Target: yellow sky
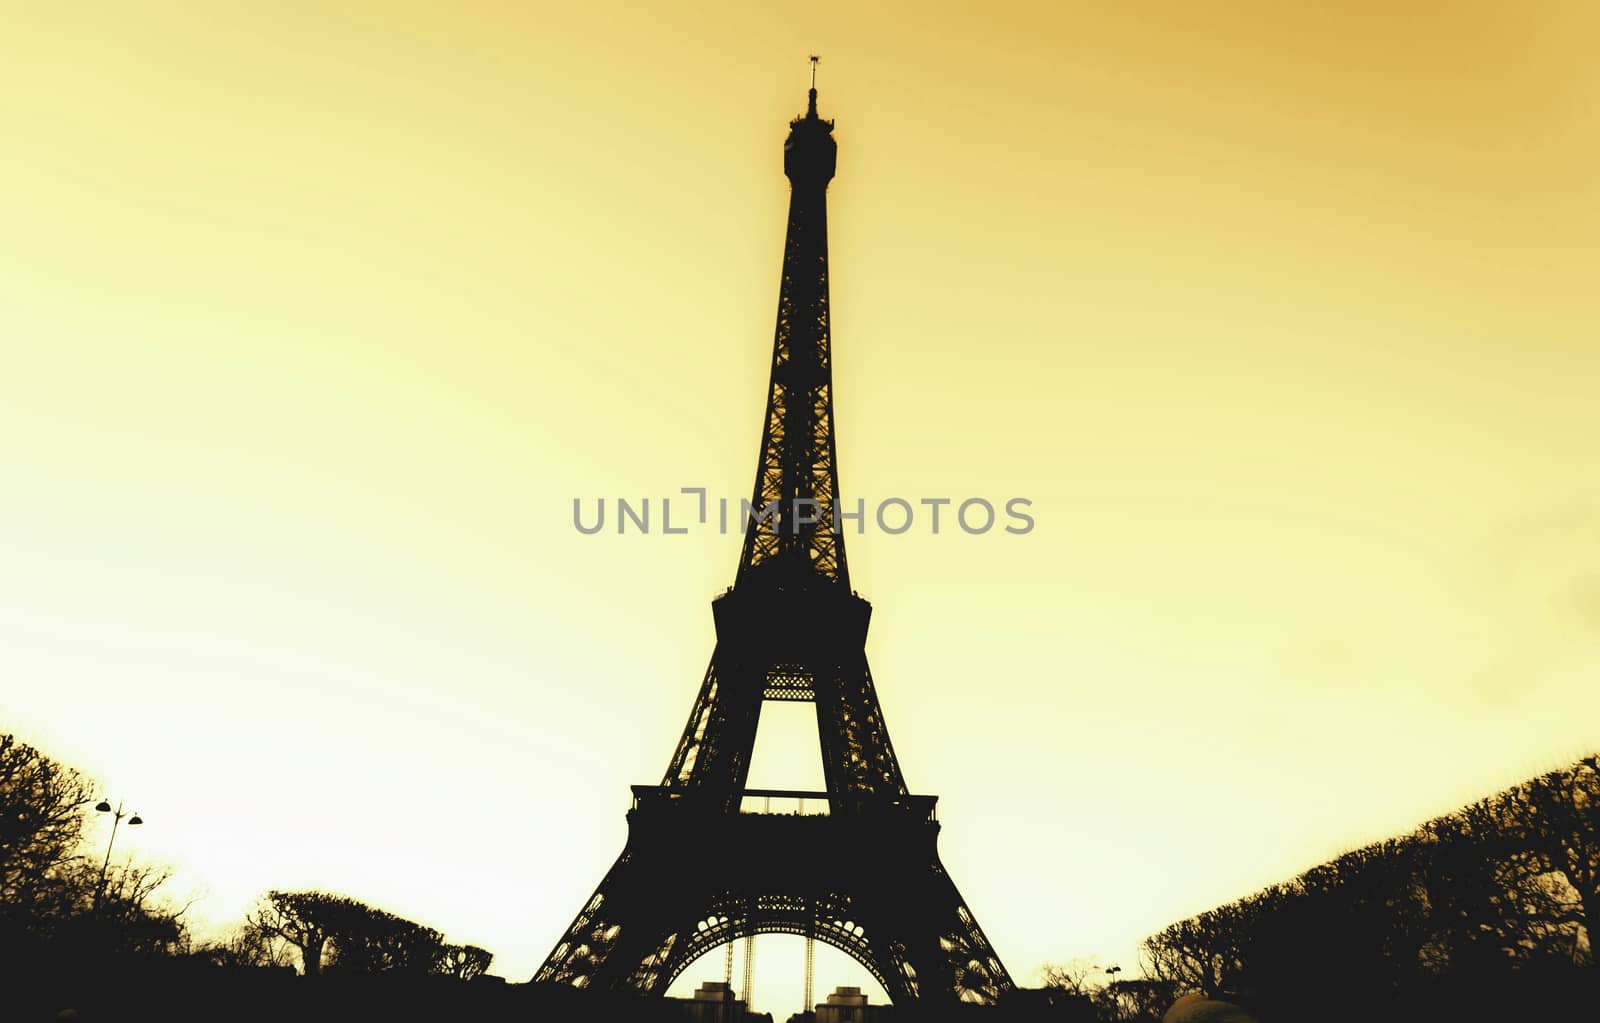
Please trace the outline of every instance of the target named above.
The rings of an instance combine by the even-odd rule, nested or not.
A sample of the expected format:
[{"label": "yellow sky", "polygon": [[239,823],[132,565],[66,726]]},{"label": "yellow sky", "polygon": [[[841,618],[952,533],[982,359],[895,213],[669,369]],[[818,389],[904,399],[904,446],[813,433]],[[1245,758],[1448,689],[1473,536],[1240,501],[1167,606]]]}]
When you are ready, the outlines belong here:
[{"label": "yellow sky", "polygon": [[[578,536],[572,498],[748,494],[759,435],[787,198],[779,145],[804,96],[806,53],[822,52],[821,101],[841,147],[830,203],[839,452],[845,498],[1029,497],[1039,526],[1027,536],[871,532],[848,540],[853,583],[876,607],[868,654],[909,784],[941,798],[944,860],[1015,976],[1075,955],[1120,955],[1148,931],[1600,744],[1600,477],[1595,470],[1599,105],[1592,3],[814,4],[802,14],[765,4],[15,4],[0,72],[0,722],[100,776],[149,820],[128,847],[181,865],[200,918],[226,922],[267,886],[338,887],[496,951],[496,973],[528,977],[621,847],[629,785],[660,777],[713,644],[708,598],[733,578],[734,536]],[[769,782],[813,777],[815,764],[761,753]],[[757,993],[786,1005],[798,977],[773,975]]]}]

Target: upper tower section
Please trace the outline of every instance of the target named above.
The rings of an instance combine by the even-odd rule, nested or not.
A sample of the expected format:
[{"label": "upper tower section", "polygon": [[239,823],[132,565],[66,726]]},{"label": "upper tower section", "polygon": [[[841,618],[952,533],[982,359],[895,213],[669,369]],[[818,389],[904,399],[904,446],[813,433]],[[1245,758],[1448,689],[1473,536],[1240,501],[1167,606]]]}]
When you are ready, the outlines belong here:
[{"label": "upper tower section", "polygon": [[794,188],[825,188],[835,174],[837,146],[832,136],[834,121],[821,119],[818,115],[813,63],[813,84],[809,91],[808,108],[806,114],[793,120],[784,147],[784,171]]},{"label": "upper tower section", "polygon": [[818,117],[814,56],[807,113],[793,120],[784,147],[784,167],[791,189],[768,397],[751,512],[734,588],[762,587],[794,591],[833,587],[849,592],[842,531],[840,527],[832,394],[826,191],[835,171],[837,146],[832,136],[833,122]]}]

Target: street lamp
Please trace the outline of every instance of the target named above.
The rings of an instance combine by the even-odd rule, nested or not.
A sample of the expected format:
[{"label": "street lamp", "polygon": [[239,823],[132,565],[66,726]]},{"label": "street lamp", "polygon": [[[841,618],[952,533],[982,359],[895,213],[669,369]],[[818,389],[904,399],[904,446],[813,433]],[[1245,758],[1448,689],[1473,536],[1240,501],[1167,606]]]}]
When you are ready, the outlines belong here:
[{"label": "street lamp", "polygon": [[[114,811],[108,800],[103,799],[95,807],[96,811],[102,813],[113,813],[114,821],[101,871],[94,900],[94,910],[98,912],[103,895],[109,862],[118,826],[125,815],[121,799]],[[142,818],[135,812],[127,817],[130,827],[138,826],[143,823]]]}]

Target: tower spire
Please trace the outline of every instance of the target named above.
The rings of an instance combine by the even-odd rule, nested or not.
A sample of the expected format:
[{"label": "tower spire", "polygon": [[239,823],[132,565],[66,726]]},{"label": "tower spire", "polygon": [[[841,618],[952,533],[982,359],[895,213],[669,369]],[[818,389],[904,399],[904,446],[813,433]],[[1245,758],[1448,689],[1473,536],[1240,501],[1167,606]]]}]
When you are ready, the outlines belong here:
[{"label": "tower spire", "polygon": [[808,104],[807,119],[818,120],[816,80],[817,66],[820,61],[820,56],[814,54],[809,56],[810,70],[810,82],[808,96]]},{"label": "tower spire", "polygon": [[[806,116],[792,120],[784,148],[784,173],[792,184],[766,412],[748,528],[735,585],[744,585],[759,577],[781,588],[836,586],[848,592],[848,578],[840,520],[831,377],[826,191],[835,171],[837,150],[832,122],[818,117],[814,84]],[[811,56],[813,83],[818,56]]]}]

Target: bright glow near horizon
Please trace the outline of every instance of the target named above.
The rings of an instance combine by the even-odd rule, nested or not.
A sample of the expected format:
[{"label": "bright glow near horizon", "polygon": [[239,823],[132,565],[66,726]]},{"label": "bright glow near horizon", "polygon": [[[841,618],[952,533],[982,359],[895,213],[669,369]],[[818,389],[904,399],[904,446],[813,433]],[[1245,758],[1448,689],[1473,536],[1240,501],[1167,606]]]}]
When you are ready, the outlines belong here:
[{"label": "bright glow near horizon", "polygon": [[[731,580],[739,541],[707,529],[676,537],[575,533],[571,499],[663,497],[691,485],[738,500],[754,471],[787,200],[779,152],[788,119],[803,110],[807,53],[827,57],[819,98],[841,145],[830,210],[840,463],[846,498],[1030,497],[1033,534],[849,536],[852,583],[875,604],[868,651],[896,749],[914,791],[940,795],[943,860],[1016,979],[1078,954],[1124,959],[1142,934],[1600,746],[1600,473],[1595,472],[1599,108],[1593,5],[1346,4],[1315,11],[1261,3],[982,7],[816,5],[801,17],[747,4],[672,11],[621,5],[350,4],[239,9],[166,4],[31,7],[9,19],[15,59],[0,68],[0,350],[0,723],[96,776],[147,819],[118,848],[178,865],[197,920],[228,924],[266,887],[336,888],[492,949],[501,975],[528,978],[623,846],[629,785],[660,778],[713,646],[708,599]],[[799,965],[758,973],[758,1007],[798,1004]],[[818,973],[818,993],[857,979]]]}]

